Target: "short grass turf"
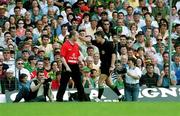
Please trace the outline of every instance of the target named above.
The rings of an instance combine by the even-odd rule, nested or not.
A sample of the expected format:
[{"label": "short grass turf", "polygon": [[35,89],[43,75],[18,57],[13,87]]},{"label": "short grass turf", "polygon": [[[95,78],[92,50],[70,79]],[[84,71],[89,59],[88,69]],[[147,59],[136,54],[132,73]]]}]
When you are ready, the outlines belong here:
[{"label": "short grass turf", "polygon": [[55,102],[53,103],[14,103],[0,104],[0,116],[180,116],[180,102],[152,102],[154,103],[146,102],[133,102],[110,103],[106,103],[86,102],[82,103],[78,102],[67,102],[59,103]]}]

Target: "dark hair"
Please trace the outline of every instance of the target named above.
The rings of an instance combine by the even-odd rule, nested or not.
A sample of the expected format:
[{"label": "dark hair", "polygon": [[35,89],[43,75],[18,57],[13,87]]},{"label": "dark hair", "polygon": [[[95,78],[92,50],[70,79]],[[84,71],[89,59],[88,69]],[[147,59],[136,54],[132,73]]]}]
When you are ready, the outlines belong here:
[{"label": "dark hair", "polygon": [[27,75],[23,73],[24,74],[20,74],[19,77],[19,81],[22,82],[22,78],[23,80],[26,76],[27,78]]},{"label": "dark hair", "polygon": [[29,63],[30,61],[35,59],[35,57],[36,56],[33,55],[29,56],[28,61]]},{"label": "dark hair", "polygon": [[137,50],[137,52],[141,50],[145,52],[145,49],[143,47],[139,47]]},{"label": "dark hair", "polygon": [[58,61],[52,61],[51,64],[51,70],[53,65],[55,63],[59,64],[56,62]]},{"label": "dark hair", "polygon": [[87,48],[87,52],[89,49],[93,49],[94,51],[94,47],[92,46],[88,46]]},{"label": "dark hair", "polygon": [[45,38],[49,38],[49,36],[47,35],[42,35],[42,40]]},{"label": "dark hair", "polygon": [[150,63],[147,63],[146,65],[146,69],[148,66],[153,66],[154,69],[154,64]]},{"label": "dark hair", "polygon": [[136,59],[132,57],[130,57],[129,56],[128,61],[132,61],[135,66],[136,64]]},{"label": "dark hair", "polygon": [[7,32],[4,33],[4,36],[8,34],[12,35],[11,34],[11,33],[7,31]]},{"label": "dark hair", "polygon": [[166,54],[170,54],[166,51],[164,51],[162,55],[163,56]]},{"label": "dark hair", "polygon": [[38,77],[39,73],[44,73],[44,71],[42,70],[37,70],[37,75]]},{"label": "dark hair", "polygon": [[105,35],[103,31],[98,31],[93,35],[100,36],[101,36],[103,39]]},{"label": "dark hair", "polygon": [[141,66],[142,67],[144,67],[144,63],[142,58],[138,57],[137,56],[136,63],[137,65],[137,60],[140,59],[142,63]]}]

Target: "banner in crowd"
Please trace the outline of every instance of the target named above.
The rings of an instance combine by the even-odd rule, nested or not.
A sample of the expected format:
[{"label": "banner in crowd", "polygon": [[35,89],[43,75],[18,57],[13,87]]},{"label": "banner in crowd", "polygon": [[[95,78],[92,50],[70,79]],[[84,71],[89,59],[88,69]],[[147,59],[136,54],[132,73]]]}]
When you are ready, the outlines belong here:
[{"label": "banner in crowd", "polygon": [[[177,87],[165,88],[141,88],[140,93],[138,99],[140,101],[180,101],[180,86],[175,86]],[[115,102],[119,101],[116,99],[118,98],[116,94],[109,88],[105,88],[102,98],[102,101],[107,102]],[[15,98],[16,95],[18,91],[14,91],[12,92],[6,92],[6,95],[0,95],[0,103],[12,102]],[[85,89],[85,92],[88,94],[91,101],[95,101],[94,100],[98,95],[98,89]],[[68,102],[70,95],[78,91],[75,89],[67,89],[64,95],[64,97],[63,99]],[[54,96],[54,100],[55,100],[57,91],[53,91]],[[121,89],[120,91],[123,95],[124,93],[124,89]]]}]

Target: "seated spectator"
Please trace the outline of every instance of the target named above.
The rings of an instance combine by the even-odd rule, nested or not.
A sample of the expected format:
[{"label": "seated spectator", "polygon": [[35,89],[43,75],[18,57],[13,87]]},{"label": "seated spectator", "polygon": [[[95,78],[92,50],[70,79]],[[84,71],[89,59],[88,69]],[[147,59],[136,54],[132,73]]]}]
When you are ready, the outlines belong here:
[{"label": "seated spectator", "polygon": [[37,71],[37,77],[32,80],[32,82],[30,86],[30,91],[31,89],[30,95],[31,101],[38,102],[42,102],[40,101],[45,102],[46,100],[46,96],[48,97],[51,102],[53,98],[51,87],[50,85],[50,81],[52,81],[51,78],[46,79],[43,71]]},{"label": "seated spectator", "polygon": [[19,88],[18,86],[19,91],[18,94],[17,94],[15,99],[14,102],[20,102],[23,97],[26,103],[27,100],[27,103],[30,99],[29,95],[30,93],[30,81],[27,80],[28,76],[27,75],[23,73],[24,74],[20,74],[19,79]]},{"label": "seated spectator", "polygon": [[[6,72],[5,76],[1,81],[0,79],[1,90],[2,88],[1,93],[5,94],[5,92],[6,90],[11,91],[18,89],[17,88],[17,82],[18,82],[16,77],[15,79],[13,72],[14,74],[14,70],[9,68]],[[1,62],[0,66],[3,67],[1,66],[2,64]]]},{"label": "seated spectator", "polygon": [[86,66],[85,65],[82,69],[82,84],[84,88],[92,88],[91,78],[90,77],[90,73],[91,69]]}]

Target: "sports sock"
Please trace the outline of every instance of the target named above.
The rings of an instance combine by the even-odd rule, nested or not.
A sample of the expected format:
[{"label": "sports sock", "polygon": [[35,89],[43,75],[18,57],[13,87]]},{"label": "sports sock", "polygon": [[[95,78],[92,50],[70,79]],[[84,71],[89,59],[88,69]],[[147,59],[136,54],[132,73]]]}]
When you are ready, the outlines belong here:
[{"label": "sports sock", "polygon": [[99,88],[98,93],[98,98],[101,99],[101,97],[104,91],[104,88]]},{"label": "sports sock", "polygon": [[118,89],[117,86],[110,86],[110,87],[118,96],[121,95],[121,94]]}]

